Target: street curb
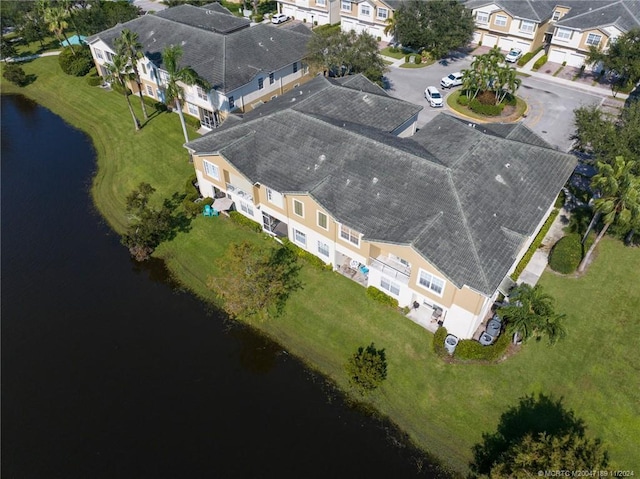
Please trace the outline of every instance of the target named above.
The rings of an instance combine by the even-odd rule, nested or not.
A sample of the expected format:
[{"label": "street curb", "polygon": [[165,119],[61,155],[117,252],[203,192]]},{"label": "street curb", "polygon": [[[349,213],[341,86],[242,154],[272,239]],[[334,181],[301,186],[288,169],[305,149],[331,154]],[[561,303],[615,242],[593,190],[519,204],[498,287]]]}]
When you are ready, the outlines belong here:
[{"label": "street curb", "polygon": [[525,102],[526,106],[526,109],[518,119],[510,121],[507,121],[503,119],[498,119],[495,121],[475,118],[464,114],[456,110],[449,106],[449,102],[450,94],[448,94],[446,100],[447,106],[450,112],[455,115],[467,120],[471,121],[475,123],[483,124],[500,123],[505,123],[512,124],[517,123],[521,121],[526,118],[529,111],[529,103]]}]

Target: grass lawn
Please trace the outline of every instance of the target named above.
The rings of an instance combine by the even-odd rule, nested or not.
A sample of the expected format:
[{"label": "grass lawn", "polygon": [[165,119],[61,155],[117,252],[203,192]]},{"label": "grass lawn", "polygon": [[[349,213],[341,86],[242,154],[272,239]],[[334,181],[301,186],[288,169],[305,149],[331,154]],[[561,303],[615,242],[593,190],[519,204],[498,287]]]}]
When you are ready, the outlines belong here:
[{"label": "grass lawn", "polygon": [[459,89],[447,95],[446,100],[447,104],[450,108],[463,115],[469,117],[482,121],[488,122],[509,121],[515,121],[521,118],[527,108],[526,102],[518,97],[515,112],[511,114],[508,118],[502,117],[493,117],[479,114],[473,111],[468,108],[457,103],[457,100],[463,91]]},{"label": "grass lawn", "polygon": [[382,55],[393,58],[398,59],[402,59],[405,55],[405,53],[401,50],[396,51],[392,51],[391,47],[386,47],[382,49],[378,52]]},{"label": "grass lawn", "polygon": [[[603,439],[617,468],[640,471],[640,394],[638,377],[640,365],[636,342],[640,334],[640,250],[625,248],[619,241],[603,240],[597,259],[584,276],[575,280],[545,272],[541,283],[556,298],[558,310],[567,314],[568,339],[552,348],[542,343],[527,344],[518,354],[503,363],[491,365],[442,363],[432,352],[432,335],[394,311],[369,300],[361,286],[335,273],[304,267],[301,274],[305,288],[292,296],[282,317],[253,325],[282,344],[285,349],[301,358],[346,390],[348,384],[342,366],[357,347],[373,342],[386,349],[389,364],[387,382],[368,398],[372,405],[404,430],[418,446],[439,457],[450,467],[464,474],[474,444],[482,440],[482,433],[494,431],[502,414],[523,396],[539,392],[563,399],[563,405],[585,421],[589,434]],[[92,189],[94,200],[111,225],[121,233],[125,227],[124,196],[142,180],[150,182],[164,196],[183,190],[185,181],[193,171],[181,146],[183,140],[177,115],[168,113],[154,116],[140,132],[134,133],[124,99],[114,93],[87,86],[84,80],[62,75],[55,58],[45,58],[24,64],[25,73],[38,75],[36,81],[22,90],[3,81],[2,92],[19,92],[31,97],[92,136],[98,156],[98,169]],[[238,227],[225,218],[198,218],[193,222],[191,232],[179,234],[172,242],[164,244],[155,253],[166,261],[174,276],[203,298],[213,299],[205,285],[208,275],[215,275],[214,261],[234,240],[272,241]]]},{"label": "grass lawn", "polygon": [[400,65],[400,68],[423,68],[431,65],[435,63],[435,59],[429,59],[427,60],[422,62],[418,64],[419,63],[414,63],[406,62]]}]

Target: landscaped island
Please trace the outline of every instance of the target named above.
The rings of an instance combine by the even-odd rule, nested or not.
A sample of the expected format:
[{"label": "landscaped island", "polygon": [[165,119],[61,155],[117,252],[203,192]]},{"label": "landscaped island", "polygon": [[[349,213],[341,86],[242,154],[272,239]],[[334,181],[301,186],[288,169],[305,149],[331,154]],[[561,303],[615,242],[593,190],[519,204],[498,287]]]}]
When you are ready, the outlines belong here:
[{"label": "landscaped island", "polygon": [[[590,435],[602,438],[617,469],[640,469],[640,451],[633,445],[640,434],[640,411],[638,407],[637,372],[640,368],[634,339],[640,334],[637,250],[623,247],[618,241],[604,240],[595,263],[582,278],[572,279],[546,274],[540,282],[555,297],[557,310],[567,314],[568,339],[551,349],[544,343],[530,343],[506,362],[491,365],[442,363],[432,351],[432,335],[395,311],[368,300],[361,285],[335,274],[303,266],[300,276],[305,288],[292,295],[281,317],[251,324],[346,390],[350,389],[343,365],[359,346],[372,343],[385,350],[388,364],[386,381],[366,399],[372,406],[396,423],[418,446],[438,456],[453,469],[464,473],[472,459],[472,445],[482,442],[482,434],[495,431],[501,415],[528,395],[542,393],[563,400],[563,405],[585,421]],[[22,93],[32,98],[92,136],[97,154],[97,171],[92,190],[96,206],[118,234],[126,230],[125,196],[143,181],[152,184],[162,198],[184,190],[184,184],[193,173],[193,166],[189,164],[177,115],[167,113],[155,114],[139,132],[133,132],[127,110],[118,94],[87,85],[85,79],[63,76],[56,58],[43,58],[24,65],[25,72],[38,78],[23,90],[3,82],[3,93]],[[213,301],[213,294],[206,286],[208,277],[215,274],[216,260],[232,243],[245,240],[259,242],[266,240],[222,218],[195,218],[190,230],[161,245],[154,254],[164,259],[174,276],[202,299]]]}]

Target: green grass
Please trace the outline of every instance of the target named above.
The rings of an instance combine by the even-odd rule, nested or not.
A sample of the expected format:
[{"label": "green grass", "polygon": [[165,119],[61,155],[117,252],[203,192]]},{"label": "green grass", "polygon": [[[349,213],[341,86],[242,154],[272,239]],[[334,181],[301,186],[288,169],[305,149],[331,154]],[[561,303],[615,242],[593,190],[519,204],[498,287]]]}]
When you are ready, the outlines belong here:
[{"label": "green grass", "polygon": [[[545,273],[541,284],[556,298],[558,310],[567,314],[568,339],[552,349],[543,343],[529,343],[515,356],[500,364],[446,364],[436,357],[432,348],[432,335],[394,311],[367,298],[363,287],[337,274],[304,266],[301,273],[305,288],[293,295],[282,317],[252,325],[276,340],[289,352],[300,357],[345,390],[349,388],[343,365],[357,347],[373,343],[386,349],[388,361],[388,380],[368,398],[371,405],[398,425],[419,446],[440,457],[448,465],[463,474],[471,457],[471,447],[482,439],[483,432],[494,432],[502,413],[518,403],[519,397],[538,392],[554,395],[586,422],[588,433],[603,439],[617,468],[640,470],[640,448],[634,447],[640,434],[640,394],[638,390],[639,360],[636,343],[640,333],[640,267],[640,252],[611,239],[604,239],[598,257],[585,276],[575,279]],[[62,75],[55,58],[45,58],[24,64],[26,73],[39,76],[35,82],[22,90],[3,81],[2,92],[23,92],[92,136],[98,156],[98,170],[92,189],[94,200],[111,225],[121,233],[125,227],[124,196],[141,180],[149,181],[164,195],[181,190],[193,170],[181,145],[183,141],[177,114],[156,115],[140,132],[134,133],[124,100],[115,93],[88,87],[83,80]],[[192,224],[192,230],[161,246],[155,254],[165,260],[175,277],[204,299],[214,299],[206,286],[207,277],[215,275],[214,262],[232,242],[240,240],[273,241],[239,228],[225,217],[198,218]]]},{"label": "green grass", "polygon": [[381,55],[397,59],[402,59],[405,55],[402,50],[396,51],[391,51],[391,47],[386,47],[379,51]]},{"label": "green grass", "polygon": [[404,63],[400,65],[400,68],[410,68],[408,69],[417,68],[423,68],[431,65],[435,63],[435,59],[429,59],[425,61],[423,60],[422,62],[418,64],[407,62]]},{"label": "green grass", "polygon": [[[479,114],[473,111],[468,108],[457,103],[457,99],[463,91],[459,89],[447,95],[446,99],[447,105],[453,110],[465,116],[484,121],[504,121],[506,117],[498,116],[493,117]],[[508,116],[509,121],[514,121],[521,118],[527,107],[526,102],[518,97],[517,100],[516,111]]]}]

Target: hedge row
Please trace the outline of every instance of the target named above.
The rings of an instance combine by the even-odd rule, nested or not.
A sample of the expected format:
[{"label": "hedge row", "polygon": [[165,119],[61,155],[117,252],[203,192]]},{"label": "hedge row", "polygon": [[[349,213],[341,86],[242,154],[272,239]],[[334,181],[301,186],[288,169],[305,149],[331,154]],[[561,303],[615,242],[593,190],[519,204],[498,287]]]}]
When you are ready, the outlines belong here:
[{"label": "hedge row", "polygon": [[410,63],[411,61],[411,57],[414,57],[414,63],[417,64],[423,63],[422,62],[422,57],[420,54],[410,53],[412,54],[407,54],[405,57],[405,63]]},{"label": "hedge row", "polygon": [[168,108],[165,104],[150,97],[146,96],[143,95],[143,100],[146,105],[149,106],[153,108],[158,112],[165,112],[169,109]]},{"label": "hedge row", "polygon": [[542,45],[535,50],[535,51],[527,53],[520,58],[517,63],[520,67],[524,66],[527,63],[539,52],[545,47]]},{"label": "hedge row", "polygon": [[549,265],[554,271],[565,274],[573,273],[578,267],[582,259],[583,249],[580,234],[572,234],[563,237],[555,244],[549,255]]},{"label": "hedge row", "polygon": [[433,350],[437,356],[442,357],[449,356],[444,346],[445,339],[448,334],[446,327],[439,327],[434,335],[433,342]]},{"label": "hedge row", "polygon": [[191,127],[197,130],[200,128],[201,124],[199,119],[191,116],[189,115],[184,115],[184,119],[186,124]]},{"label": "hedge row", "polygon": [[548,60],[548,59],[547,55],[544,55],[541,57],[534,63],[533,68],[534,71],[537,70],[545,64]]},{"label": "hedge row", "polygon": [[232,221],[237,224],[249,228],[249,229],[258,233],[262,232],[262,226],[258,223],[248,218],[240,213],[236,211],[230,211],[229,215]]},{"label": "hedge row", "polygon": [[380,303],[396,308],[398,308],[398,300],[390,296],[376,288],[372,286],[369,286],[366,291],[366,295],[370,298]]},{"label": "hedge row", "polygon": [[287,238],[282,238],[282,242],[285,247],[290,250],[299,258],[303,260],[308,264],[313,267],[320,270],[325,270],[332,271],[333,269],[332,264],[326,264],[323,260],[309,252],[299,247],[292,242]]},{"label": "hedge row", "polygon": [[468,105],[471,110],[479,114],[487,116],[499,116],[504,108],[505,104],[503,103],[496,105],[487,105],[483,104],[476,98],[472,99]]},{"label": "hedge row", "polygon": [[540,246],[543,240],[550,228],[553,222],[561,210],[553,209],[551,213],[539,232],[534,239],[528,250],[518,264],[516,268],[510,277],[515,281],[517,281],[518,277],[526,267],[535,252]]},{"label": "hedge row", "polygon": [[472,340],[460,340],[457,345],[453,355],[455,359],[464,360],[473,360],[496,361],[502,358],[510,342],[510,338],[508,334],[504,333],[498,339],[495,343],[489,346],[483,346],[478,341]]}]

